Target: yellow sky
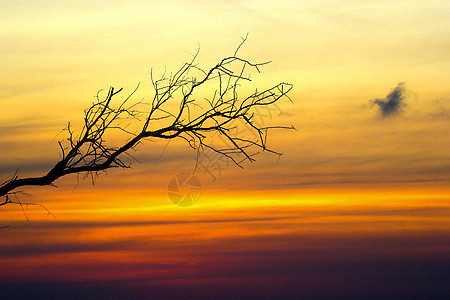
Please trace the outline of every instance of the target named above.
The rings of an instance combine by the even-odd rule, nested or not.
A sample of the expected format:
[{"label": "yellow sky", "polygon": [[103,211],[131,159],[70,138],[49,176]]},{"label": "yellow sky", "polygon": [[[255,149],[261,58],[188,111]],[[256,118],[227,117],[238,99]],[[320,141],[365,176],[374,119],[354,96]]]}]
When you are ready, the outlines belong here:
[{"label": "yellow sky", "polygon": [[[206,68],[234,51],[242,36],[249,32],[248,41],[241,50],[241,56],[257,61],[272,60],[271,64],[264,67],[256,82],[262,88],[285,80],[295,85],[291,97],[295,103],[283,102],[273,115],[264,117],[264,122],[294,125],[298,130],[294,132],[273,132],[270,144],[285,154],[277,165],[276,158],[266,156],[243,171],[230,167],[221,174],[221,180],[211,182],[211,187],[218,189],[277,189],[361,184],[367,186],[372,184],[427,183],[445,188],[449,179],[449,84],[448,80],[450,40],[448,34],[450,27],[448,1],[199,1],[127,1],[125,6],[122,1],[47,1],[43,4],[33,1],[3,1],[0,5],[0,67],[0,157],[2,178],[6,178],[18,168],[25,174],[41,175],[59,156],[55,136],[69,121],[80,123],[83,109],[87,107],[98,90],[109,86],[124,87],[128,93],[140,82],[142,86],[137,97],[151,97],[149,86],[149,70],[162,73],[164,69],[175,70],[200,47],[199,62]],[[130,178],[150,177],[160,173],[153,188],[160,189],[177,170],[190,171],[193,167],[193,154],[178,143],[170,144],[156,170],[154,164],[166,144],[146,144],[140,154],[145,162],[129,173]],[[382,119],[370,100],[384,97],[400,82],[405,82],[408,95],[404,109],[398,116]]]},{"label": "yellow sky", "polygon": [[[4,205],[0,207],[0,271],[0,297],[70,297],[74,299],[115,298],[228,299],[232,293],[236,298],[360,298],[437,298],[447,292],[450,191],[450,79],[450,1],[379,0],[249,1],[47,0],[1,0],[0,11],[0,183],[10,178],[18,169],[18,176],[42,176],[61,158],[57,141],[65,138],[64,129],[70,121],[74,129],[82,125],[84,109],[90,106],[98,90],[125,87],[115,100],[121,101],[141,82],[133,100],[151,100],[150,68],[157,75],[175,71],[200,48],[198,61],[205,70],[233,52],[248,32],[248,39],[239,52],[242,57],[256,62],[273,61],[251,76],[254,82],[242,88],[241,95],[282,82],[292,83],[291,103],[285,99],[272,109],[255,111],[255,118],[261,125],[295,125],[296,131],[270,131],[268,146],[285,154],[281,158],[264,152],[243,170],[224,160],[207,160],[195,173],[202,185],[201,199],[193,206],[177,207],[168,198],[169,183],[178,172],[191,173],[196,165],[196,154],[182,141],[146,141],[140,146],[132,169],[110,169],[92,184],[90,178],[67,176],[56,180],[57,187],[23,187],[31,196],[22,195],[17,199],[39,205]],[[398,113],[382,117],[389,93],[403,81],[407,96]],[[124,137],[114,134],[106,138],[109,146],[117,145]]]}]

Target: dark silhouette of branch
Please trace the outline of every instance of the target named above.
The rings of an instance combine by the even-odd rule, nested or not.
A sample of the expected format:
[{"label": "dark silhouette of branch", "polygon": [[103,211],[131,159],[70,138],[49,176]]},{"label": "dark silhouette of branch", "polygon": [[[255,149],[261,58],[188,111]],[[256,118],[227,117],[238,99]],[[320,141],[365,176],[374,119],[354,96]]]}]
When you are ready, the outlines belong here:
[{"label": "dark silhouette of branch", "polygon": [[[132,156],[131,152],[145,139],[152,138],[169,140],[179,138],[185,140],[191,148],[198,152],[207,148],[226,157],[240,167],[244,161],[254,161],[254,155],[262,151],[281,154],[267,147],[267,134],[270,129],[294,129],[293,127],[275,126],[261,126],[254,119],[254,108],[272,105],[284,97],[290,100],[288,94],[292,88],[291,84],[283,82],[269,88],[255,91],[244,97],[238,96],[242,84],[251,80],[249,71],[260,72],[260,67],[270,62],[254,63],[238,56],[238,51],[247,38],[243,39],[233,55],[225,58],[208,70],[203,70],[196,62],[199,50],[193,56],[192,60],[186,63],[175,73],[155,79],[151,71],[151,80],[155,93],[151,103],[135,102],[129,101],[139,86],[115,108],[112,100],[123,90],[110,87],[105,97],[101,97],[99,92],[93,104],[84,113],[84,124],[80,132],[73,131],[71,123],[67,125],[67,139],[58,142],[62,157],[47,174],[39,177],[19,178],[16,172],[12,178],[0,185],[0,196],[5,199],[0,206],[12,203],[11,198],[17,188],[24,186],[41,186],[52,185],[58,178],[71,174],[83,174],[91,177],[93,181],[100,172],[112,168],[129,168],[132,164],[125,162]],[[119,130],[128,135],[128,140],[119,146],[110,146],[106,144],[106,134],[114,130]],[[239,135],[236,131],[236,120],[245,125],[253,132],[255,139]],[[214,146],[207,137],[212,134],[219,134],[229,145],[225,147]],[[202,88],[206,89],[212,95],[205,98]]]},{"label": "dark silhouette of branch", "polygon": [[[16,204],[19,205],[28,223],[28,221],[29,221],[26,208],[28,208],[28,206],[37,206],[43,209],[47,212],[47,216],[51,215],[52,216],[56,218],[56,216],[44,206],[38,203],[30,202],[24,202],[19,199],[18,195],[26,196],[27,197],[32,198],[34,197],[30,194],[26,193],[22,191],[15,191],[7,193],[5,196],[5,201],[2,203],[0,205],[12,204]],[[12,200],[13,196],[15,200]],[[9,226],[7,226],[2,227],[5,228]]]}]

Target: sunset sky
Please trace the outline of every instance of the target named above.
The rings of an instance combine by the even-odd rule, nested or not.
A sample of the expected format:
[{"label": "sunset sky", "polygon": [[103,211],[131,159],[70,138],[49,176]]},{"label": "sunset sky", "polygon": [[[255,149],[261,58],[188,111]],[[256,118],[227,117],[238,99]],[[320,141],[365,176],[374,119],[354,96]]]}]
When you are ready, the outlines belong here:
[{"label": "sunset sky", "polygon": [[[449,294],[450,222],[450,79],[450,1],[348,1],[71,1],[0,1],[0,182],[6,181],[18,170],[19,177],[44,175],[60,158],[57,141],[65,138],[68,121],[77,129],[82,125],[83,110],[90,106],[99,89],[124,88],[117,101],[122,100],[140,84],[134,101],[152,99],[150,73],[174,72],[199,49],[198,63],[206,70],[225,57],[232,55],[245,35],[249,37],[238,53],[244,58],[256,62],[272,61],[252,74],[253,82],[241,88],[243,97],[255,87],[263,89],[285,81],[295,86],[288,96],[270,110],[262,109],[255,115],[263,125],[295,126],[296,130],[270,131],[268,145],[284,155],[261,154],[241,169],[224,160],[212,163],[208,172],[200,168],[195,172],[203,191],[196,205],[184,208],[172,204],[167,193],[168,184],[175,175],[194,171],[196,155],[183,141],[146,141],[139,147],[132,170],[111,170],[99,176],[93,187],[89,178],[70,176],[57,180],[56,187],[24,188],[34,198],[24,197],[19,201],[43,204],[55,217],[39,206],[0,206],[0,297],[38,299],[44,294],[52,300],[71,295],[73,299],[149,299],[227,299],[322,298],[439,297]],[[115,146],[122,137],[113,134],[106,142]],[[400,88],[403,98],[395,98]]]}]

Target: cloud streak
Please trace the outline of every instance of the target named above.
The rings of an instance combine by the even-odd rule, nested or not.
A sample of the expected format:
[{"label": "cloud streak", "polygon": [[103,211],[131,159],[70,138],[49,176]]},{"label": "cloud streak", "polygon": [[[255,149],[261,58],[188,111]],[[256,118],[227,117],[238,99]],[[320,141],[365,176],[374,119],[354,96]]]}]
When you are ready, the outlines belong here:
[{"label": "cloud streak", "polygon": [[384,117],[392,116],[400,112],[400,110],[405,104],[405,98],[406,100],[404,83],[402,82],[397,85],[384,99],[375,99],[371,101],[374,104],[378,105],[380,114]]}]

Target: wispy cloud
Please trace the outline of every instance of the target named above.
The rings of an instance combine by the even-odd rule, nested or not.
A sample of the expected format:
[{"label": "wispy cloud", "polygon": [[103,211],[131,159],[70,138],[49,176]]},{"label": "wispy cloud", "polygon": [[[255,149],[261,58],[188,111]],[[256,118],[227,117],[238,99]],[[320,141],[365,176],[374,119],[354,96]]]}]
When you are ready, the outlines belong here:
[{"label": "wispy cloud", "polygon": [[400,110],[405,104],[405,98],[406,100],[405,91],[405,84],[402,82],[397,85],[385,98],[381,99],[375,99],[371,101],[374,104],[378,105],[380,113],[384,117],[391,116],[397,114]]}]

